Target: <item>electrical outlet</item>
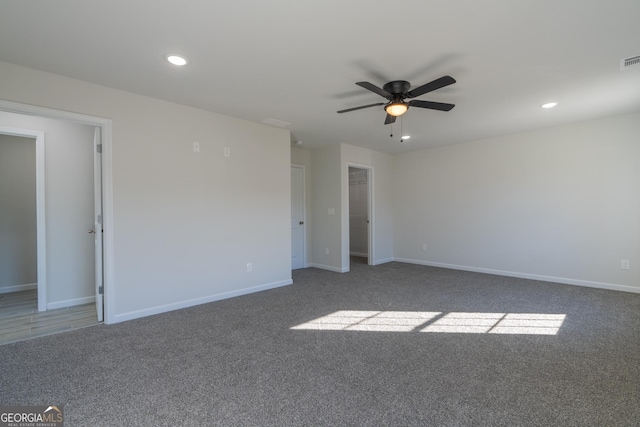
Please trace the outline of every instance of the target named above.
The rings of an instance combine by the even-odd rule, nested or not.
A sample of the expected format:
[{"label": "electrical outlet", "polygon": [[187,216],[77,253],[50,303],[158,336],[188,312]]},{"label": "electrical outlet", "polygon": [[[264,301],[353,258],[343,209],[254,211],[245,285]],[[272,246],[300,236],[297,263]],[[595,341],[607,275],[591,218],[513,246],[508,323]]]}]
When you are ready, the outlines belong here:
[{"label": "electrical outlet", "polygon": [[247,263],[247,272],[252,272],[253,268],[252,263]]},{"label": "electrical outlet", "polygon": [[325,254],[327,254],[328,256],[329,252],[329,248],[325,248]]},{"label": "electrical outlet", "polygon": [[224,147],[224,156],[226,157],[230,157],[230,147]]},{"label": "electrical outlet", "polygon": [[630,261],[625,259],[622,259],[621,262],[621,269],[626,270],[630,269]]},{"label": "electrical outlet", "polygon": [[194,141],[193,144],[193,152],[200,152],[200,143]]},{"label": "electrical outlet", "polygon": [[425,242],[422,246],[422,251],[427,251],[427,245]]}]

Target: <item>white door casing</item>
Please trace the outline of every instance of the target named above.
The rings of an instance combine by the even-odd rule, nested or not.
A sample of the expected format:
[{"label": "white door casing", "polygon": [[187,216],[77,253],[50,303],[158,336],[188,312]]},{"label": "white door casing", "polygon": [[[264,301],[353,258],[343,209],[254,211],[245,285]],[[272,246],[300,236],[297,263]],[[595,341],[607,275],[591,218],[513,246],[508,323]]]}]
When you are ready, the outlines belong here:
[{"label": "white door casing", "polygon": [[[367,180],[366,191],[367,208],[366,209],[367,215],[365,220],[366,224],[367,248],[366,252],[369,265],[375,265],[375,216],[374,212],[375,200],[374,195],[375,181],[375,171],[374,166],[351,162],[346,162],[346,187],[343,187],[346,192],[346,198],[347,206],[345,220],[349,222],[349,184],[348,180],[349,172],[349,168],[361,169],[366,171]],[[350,265],[350,237],[349,239],[350,230],[346,229],[347,233],[343,238],[343,246],[346,255],[343,261],[347,266]]]},{"label": "white door casing", "polygon": [[102,207],[102,159],[101,128],[95,126],[94,135],[94,229],[95,251],[95,299],[97,318],[99,322],[103,322],[103,230]]},{"label": "white door casing", "polygon": [[368,243],[369,237],[369,207],[368,194],[369,190],[368,179],[369,171],[366,169],[361,169],[349,167],[349,225],[350,255],[369,257],[369,247]]}]

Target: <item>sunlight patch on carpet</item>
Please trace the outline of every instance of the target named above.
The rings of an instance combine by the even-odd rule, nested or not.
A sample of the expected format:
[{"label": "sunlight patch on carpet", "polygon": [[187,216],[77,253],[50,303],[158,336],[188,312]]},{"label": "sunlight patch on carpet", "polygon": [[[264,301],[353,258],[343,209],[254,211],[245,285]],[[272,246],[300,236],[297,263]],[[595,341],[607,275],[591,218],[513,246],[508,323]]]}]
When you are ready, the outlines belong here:
[{"label": "sunlight patch on carpet", "polygon": [[397,332],[455,333],[556,335],[566,318],[566,314],[519,313],[437,312],[398,311],[365,311],[341,310],[290,328],[297,330],[331,330],[354,331]]}]

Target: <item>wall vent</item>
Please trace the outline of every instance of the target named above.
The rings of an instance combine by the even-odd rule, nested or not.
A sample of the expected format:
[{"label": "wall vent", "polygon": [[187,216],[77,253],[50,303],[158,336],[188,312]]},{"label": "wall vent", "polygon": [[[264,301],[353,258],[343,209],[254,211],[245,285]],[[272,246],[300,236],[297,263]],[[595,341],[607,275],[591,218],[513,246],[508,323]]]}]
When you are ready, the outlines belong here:
[{"label": "wall vent", "polygon": [[271,125],[283,128],[291,125],[291,123],[284,121],[272,118],[269,118],[262,120],[262,122]]},{"label": "wall vent", "polygon": [[640,55],[636,56],[627,58],[621,60],[620,65],[621,72],[622,71],[627,70],[632,68],[636,68],[640,67]]}]

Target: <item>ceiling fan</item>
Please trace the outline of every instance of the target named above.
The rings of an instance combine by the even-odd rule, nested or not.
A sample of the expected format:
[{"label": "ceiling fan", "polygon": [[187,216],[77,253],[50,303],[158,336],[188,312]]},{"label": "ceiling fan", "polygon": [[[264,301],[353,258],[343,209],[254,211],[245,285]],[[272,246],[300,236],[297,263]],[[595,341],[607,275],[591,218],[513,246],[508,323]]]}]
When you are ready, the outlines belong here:
[{"label": "ceiling fan", "polygon": [[416,88],[412,90],[409,82],[401,80],[388,82],[381,89],[370,82],[357,82],[356,84],[381,96],[390,101],[386,103],[378,103],[361,106],[338,111],[336,113],[343,113],[371,107],[384,105],[384,108],[387,114],[384,124],[389,124],[394,123],[397,117],[405,113],[409,107],[415,107],[431,109],[443,111],[449,111],[455,106],[454,104],[417,100],[412,100],[405,103],[405,99],[415,98],[424,94],[452,84],[457,81],[450,76],[446,75]]}]

